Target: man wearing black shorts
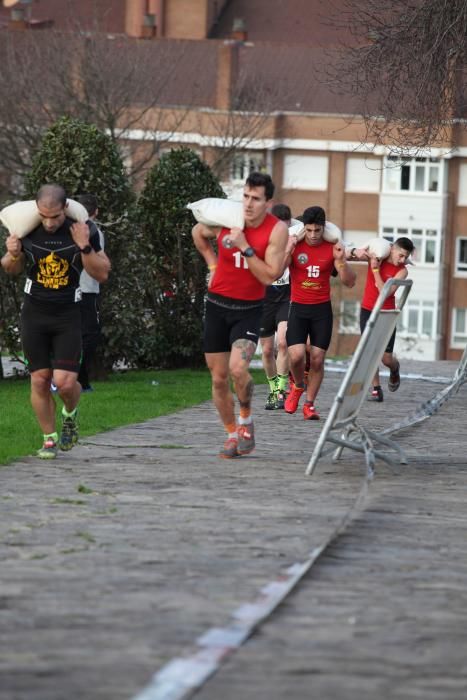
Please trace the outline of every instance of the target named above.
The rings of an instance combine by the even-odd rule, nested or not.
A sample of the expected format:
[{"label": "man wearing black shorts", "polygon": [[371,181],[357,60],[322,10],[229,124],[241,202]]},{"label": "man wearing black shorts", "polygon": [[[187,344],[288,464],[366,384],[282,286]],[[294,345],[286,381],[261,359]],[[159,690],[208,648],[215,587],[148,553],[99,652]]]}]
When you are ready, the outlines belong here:
[{"label": "man wearing black shorts", "polygon": [[[291,283],[291,304],[287,332],[287,342],[293,383],[285,404],[285,412],[295,414],[302,394],[306,390],[306,399],[303,409],[304,420],[319,420],[319,415],[315,408],[314,403],[323,379],[325,355],[331,340],[333,321],[330,290],[330,279],[335,268],[342,283],[350,288],[355,284],[356,274],[346,262],[345,251],[341,241],[334,244],[323,240],[326,219],[324,210],[318,205],[305,210],[302,217],[306,235],[298,243],[296,237],[290,237],[287,249],[290,253],[289,264]],[[305,359],[305,348],[308,337],[310,341],[310,368],[306,388],[304,379]]]},{"label": "man wearing black shorts", "polygon": [[[234,458],[251,452],[255,446],[254,428],[251,413],[251,403],[253,392],[253,380],[249,372],[249,365],[258,341],[261,316],[266,286],[272,284],[282,273],[288,236],[287,225],[267,212],[274,192],[274,185],[269,175],[254,171],[247,178],[243,192],[244,229],[212,228],[199,223],[193,227],[194,244],[207,263],[210,273],[205,319],[204,346],[206,362],[212,376],[212,391],[214,403],[227,433],[227,439],[219,454],[221,458]],[[231,378],[240,404],[240,414],[238,427],[235,420],[234,399],[230,386]],[[212,239],[217,239],[217,255],[211,243]]]},{"label": "man wearing black shorts", "polygon": [[[267,287],[260,327],[260,337],[262,353],[262,360],[270,390],[265,406],[265,410],[284,409],[285,395],[288,379],[288,356],[286,338],[287,323],[290,303],[290,284],[288,267],[283,274],[271,285]],[[292,216],[290,208],[284,204],[275,204],[271,210],[271,214],[283,221],[290,226]],[[276,341],[277,343],[277,359],[276,356]]]},{"label": "man wearing black shorts", "polygon": [[[18,275],[26,268],[25,294],[21,318],[21,335],[23,350],[31,376],[31,404],[43,433],[43,445],[37,455],[44,460],[57,457],[57,447],[66,451],[71,449],[78,439],[77,410],[80,394],[80,386],[77,380],[81,354],[80,273],[83,268],[100,283],[106,281],[110,268],[110,262],[100,246],[98,233],[92,223],[75,222],[67,216],[67,204],[65,190],[59,185],[52,184],[42,186],[36,196],[37,211],[42,223],[21,240],[12,232],[6,240],[7,252],[0,261],[7,274]],[[55,426],[55,402],[50,390],[52,379],[63,402],[61,435],[59,441]]]},{"label": "man wearing black shorts", "polygon": [[[384,259],[380,259],[368,253],[366,249],[353,248],[347,254],[348,259],[353,260],[368,261],[368,268],[366,282],[360,310],[360,327],[362,335],[380,293],[388,279],[405,279],[408,274],[406,263],[414,249],[413,241],[405,237],[399,237],[391,246],[389,256]],[[394,329],[383,354],[382,362],[390,371],[388,383],[389,392],[396,392],[400,385],[400,367],[399,362],[394,352],[396,329]],[[373,377],[371,393],[368,399],[375,402],[384,402],[384,396],[380,381],[378,369]],[[392,309],[396,307],[395,295],[397,288],[393,285],[388,296],[383,304],[382,309]]]}]

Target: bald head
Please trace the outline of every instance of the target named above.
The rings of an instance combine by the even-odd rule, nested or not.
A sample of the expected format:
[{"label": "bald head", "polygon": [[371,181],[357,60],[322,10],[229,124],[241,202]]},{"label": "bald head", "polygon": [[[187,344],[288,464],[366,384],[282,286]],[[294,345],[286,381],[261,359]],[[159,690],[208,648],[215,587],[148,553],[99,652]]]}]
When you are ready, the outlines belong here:
[{"label": "bald head", "polygon": [[36,196],[36,202],[38,213],[42,221],[42,225],[48,233],[53,233],[59,229],[65,221],[66,215],[66,193],[62,186],[55,184],[48,184],[42,186],[39,190]]},{"label": "bald head", "polygon": [[60,207],[64,208],[66,204],[66,194],[65,190],[61,185],[55,184],[46,184],[39,189],[36,196],[36,201],[38,205],[41,204],[47,207]]}]

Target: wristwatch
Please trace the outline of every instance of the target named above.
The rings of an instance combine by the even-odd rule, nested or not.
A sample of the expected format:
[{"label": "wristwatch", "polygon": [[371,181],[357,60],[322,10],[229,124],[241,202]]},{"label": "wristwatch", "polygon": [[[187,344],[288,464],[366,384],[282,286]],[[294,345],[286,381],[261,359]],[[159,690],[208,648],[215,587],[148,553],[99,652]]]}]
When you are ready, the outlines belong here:
[{"label": "wristwatch", "polygon": [[245,250],[241,251],[241,255],[247,258],[250,258],[254,256],[255,254],[255,250],[251,247],[247,247]]},{"label": "wristwatch", "polygon": [[82,248],[79,249],[82,254],[87,255],[92,251],[92,247],[89,243]]}]

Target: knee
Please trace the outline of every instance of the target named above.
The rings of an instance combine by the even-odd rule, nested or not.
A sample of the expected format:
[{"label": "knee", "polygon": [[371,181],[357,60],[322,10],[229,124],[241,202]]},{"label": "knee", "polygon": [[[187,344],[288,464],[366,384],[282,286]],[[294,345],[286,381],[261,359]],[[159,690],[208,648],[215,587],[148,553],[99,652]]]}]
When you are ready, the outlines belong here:
[{"label": "knee", "polygon": [[212,375],[212,387],[214,391],[219,392],[225,391],[229,386],[229,378],[227,374],[222,374],[217,373]]},{"label": "knee", "polygon": [[324,366],[324,356],[313,356],[313,354],[310,358],[310,369],[315,372],[318,372],[322,370]]},{"label": "knee", "polygon": [[39,375],[33,373],[31,376],[31,386],[34,392],[38,394],[45,394],[50,391],[51,381],[51,376]]},{"label": "knee", "polygon": [[268,361],[272,361],[274,358],[274,346],[268,344],[268,345],[262,347],[262,355],[264,360]]},{"label": "knee", "polygon": [[277,345],[278,353],[278,354],[285,355],[287,354],[288,350],[288,348],[285,337],[280,338],[279,336]]},{"label": "knee", "polygon": [[57,390],[60,396],[62,395],[66,395],[73,391],[76,385],[77,379],[77,375],[71,374],[67,375],[59,378],[57,378],[56,382]]}]

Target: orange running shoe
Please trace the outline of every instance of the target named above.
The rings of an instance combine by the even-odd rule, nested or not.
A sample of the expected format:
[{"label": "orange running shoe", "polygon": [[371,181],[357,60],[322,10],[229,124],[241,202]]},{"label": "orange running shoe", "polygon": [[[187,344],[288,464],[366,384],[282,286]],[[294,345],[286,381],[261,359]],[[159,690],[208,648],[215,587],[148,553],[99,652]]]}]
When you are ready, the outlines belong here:
[{"label": "orange running shoe", "polygon": [[253,422],[249,423],[251,424],[237,426],[238,438],[238,453],[241,455],[245,455],[250,453],[255,448],[254,427]]},{"label": "orange running shoe", "polygon": [[300,398],[304,391],[304,387],[298,387],[292,382],[290,392],[287,397],[285,401],[284,408],[286,412],[292,414],[296,412],[300,399]]},{"label": "orange running shoe", "polygon": [[238,447],[238,440],[234,438],[228,438],[225,443],[223,447],[219,453],[219,457],[226,459],[231,459],[239,456]]},{"label": "orange running shoe", "polygon": [[318,420],[321,418],[320,417],[315,408],[313,404],[306,402],[303,407],[303,416],[305,420]]}]

